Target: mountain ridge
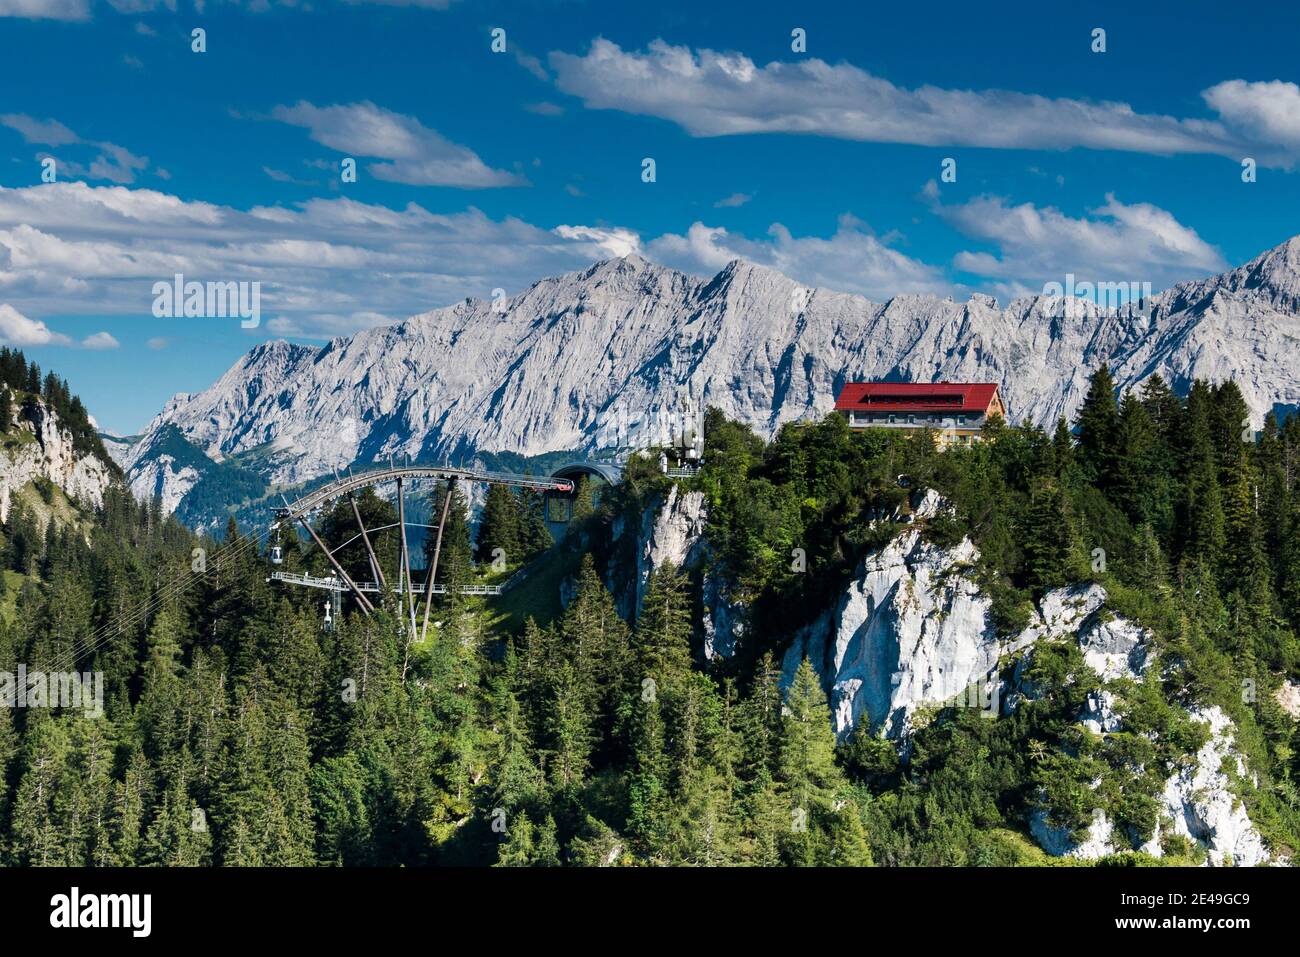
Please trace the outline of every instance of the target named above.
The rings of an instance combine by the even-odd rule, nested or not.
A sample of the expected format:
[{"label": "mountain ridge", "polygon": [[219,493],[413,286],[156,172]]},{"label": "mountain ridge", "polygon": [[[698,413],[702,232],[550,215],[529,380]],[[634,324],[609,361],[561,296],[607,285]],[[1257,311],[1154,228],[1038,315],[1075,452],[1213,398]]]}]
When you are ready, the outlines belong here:
[{"label": "mountain ridge", "polygon": [[538,281],[508,300],[467,299],[314,347],[274,339],[252,348],[207,390],[172,397],[123,460],[133,478],[154,465],[147,461],[150,435],[171,424],[215,461],[264,446],[279,450],[265,461],[263,477],[276,483],[300,481],[361,461],[397,456],[456,458],[489,451],[534,455],[566,449],[592,452],[618,445],[639,422],[650,427],[689,406],[714,405],[770,436],[786,422],[825,414],[843,382],[854,378],[998,380],[1013,419],[1047,425],[1072,414],[1086,392],[1089,372],[1109,362],[1120,388],[1133,388],[1158,371],[1180,392],[1195,378],[1237,379],[1258,427],[1269,410],[1300,404],[1300,236],[1220,275],[1179,283],[1151,298],[1148,310],[1105,310],[1086,300],[1041,296],[1019,297],[1004,306],[978,293],[961,302],[929,295],[898,295],[878,304],[858,295],[802,285],[773,269],[736,259],[708,279],[683,273],[634,254]]}]

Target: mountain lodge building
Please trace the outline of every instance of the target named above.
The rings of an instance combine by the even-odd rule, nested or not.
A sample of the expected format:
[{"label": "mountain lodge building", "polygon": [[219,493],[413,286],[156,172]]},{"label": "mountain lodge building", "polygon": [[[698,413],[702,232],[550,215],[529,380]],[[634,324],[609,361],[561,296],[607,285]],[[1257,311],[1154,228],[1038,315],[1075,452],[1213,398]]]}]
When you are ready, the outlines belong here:
[{"label": "mountain lodge building", "polygon": [[969,445],[978,440],[982,426],[992,415],[1007,416],[997,383],[927,383],[851,382],[844,385],[836,400],[835,409],[846,417],[851,428],[888,428],[936,431],[939,445]]}]

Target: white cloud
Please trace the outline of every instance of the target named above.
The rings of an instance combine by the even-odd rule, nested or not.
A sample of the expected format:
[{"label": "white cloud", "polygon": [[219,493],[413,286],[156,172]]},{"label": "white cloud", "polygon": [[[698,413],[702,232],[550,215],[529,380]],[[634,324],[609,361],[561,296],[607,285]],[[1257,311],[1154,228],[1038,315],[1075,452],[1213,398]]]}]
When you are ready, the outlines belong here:
[{"label": "white cloud", "polygon": [[998,252],[964,251],[953,258],[956,269],[1001,281],[994,289],[1004,296],[1040,292],[1045,282],[1064,282],[1067,272],[1089,282],[1150,282],[1156,291],[1173,283],[1221,271],[1229,265],[1219,251],[1165,210],[1147,203],[1126,204],[1107,193],[1105,204],[1076,219],[1053,207],[1038,207],[1031,203],[1011,205],[1001,197],[983,195],[958,205],[941,205],[936,185],[931,181],[924,190],[936,212],[964,235],[996,245]]},{"label": "white cloud", "polygon": [[35,19],[50,19],[72,21],[82,21],[90,19],[90,7],[89,0],[0,0],[0,17],[9,17]]},{"label": "white cloud", "polygon": [[195,281],[260,281],[264,326],[274,331],[327,336],[401,318],[469,296],[488,298],[495,287],[516,291],[543,277],[581,268],[639,246],[638,236],[628,229],[574,225],[548,230],[511,217],[493,219],[473,207],[455,214],[434,214],[413,202],[398,210],[344,198],[314,199],[290,206],[255,207],[247,210],[182,199],[155,190],[63,182],[0,191],[0,223],[20,224],[0,229],[0,299],[28,312],[150,315],[153,282],[170,280],[178,272]]},{"label": "white cloud", "polygon": [[1232,79],[1205,90],[1202,95],[1206,102],[1230,124],[1254,143],[1280,147],[1258,158],[1267,165],[1293,166],[1300,155],[1300,86],[1290,82],[1250,82]]},{"label": "white cloud", "polygon": [[449,141],[414,118],[387,110],[369,102],[319,107],[303,100],[292,106],[278,106],[272,112],[273,118],[286,123],[307,128],[312,140],[351,156],[375,157],[386,161],[368,166],[369,173],[379,179],[411,185],[435,185],[476,188],[526,185],[526,180],[507,171],[489,168],[472,150]]},{"label": "white cloud", "polygon": [[0,342],[7,345],[23,347],[54,345],[67,345],[71,342],[67,337],[52,331],[41,321],[28,318],[7,303],[0,303]]},{"label": "white cloud", "polygon": [[895,250],[851,216],[841,216],[835,233],[829,237],[796,237],[782,224],[774,224],[768,229],[769,239],[755,241],[720,227],[710,227],[697,221],[684,235],[667,234],[652,241],[647,248],[652,259],[692,272],[710,275],[738,257],[774,269],[805,284],[845,292],[858,293],[878,301],[903,293],[947,294],[953,289],[940,270]]},{"label": "white cloud", "polygon": [[738,192],[717,201],[713,204],[715,208],[730,208],[742,206],[751,201],[753,197],[749,194]]},{"label": "white cloud", "polygon": [[[91,147],[97,151],[86,164],[59,156],[55,157],[60,175],[104,180],[124,184],[135,182],[135,173],[148,168],[149,160],[111,142],[98,142],[84,140],[63,124],[53,119],[42,121],[23,114],[5,114],[0,117],[0,124],[18,132],[26,142],[57,147]],[[51,154],[41,151],[36,158],[43,159]]]},{"label": "white cloud", "polygon": [[562,115],[564,111],[562,107],[550,102],[542,101],[543,102],[530,103],[524,104],[524,109],[535,114],[545,116],[555,116]]},{"label": "white cloud", "polygon": [[106,331],[100,331],[84,338],[81,343],[82,347],[91,350],[101,351],[119,348],[120,344],[111,334]]},{"label": "white cloud", "polygon": [[1209,88],[1202,95],[1219,119],[1184,118],[1137,112],[1127,103],[1049,97],[1006,90],[963,90],[924,85],[908,90],[849,63],[830,64],[817,58],[760,66],[743,54],[675,46],[656,39],[644,52],[630,51],[599,37],[583,57],[555,50],[549,57],[559,88],[582,99],[589,108],[612,109],[669,119],[697,137],[772,132],[816,135],[871,142],[1055,150],[1079,147],[1160,154],[1206,153],[1241,158],[1245,150],[1258,149],[1267,165],[1292,166],[1300,152],[1300,89],[1291,83],[1248,83],[1237,79]]},{"label": "white cloud", "polygon": [[553,232],[564,238],[593,243],[602,258],[620,258],[638,252],[640,248],[640,238],[635,232],[622,228],[608,228],[581,226],[558,225]]}]

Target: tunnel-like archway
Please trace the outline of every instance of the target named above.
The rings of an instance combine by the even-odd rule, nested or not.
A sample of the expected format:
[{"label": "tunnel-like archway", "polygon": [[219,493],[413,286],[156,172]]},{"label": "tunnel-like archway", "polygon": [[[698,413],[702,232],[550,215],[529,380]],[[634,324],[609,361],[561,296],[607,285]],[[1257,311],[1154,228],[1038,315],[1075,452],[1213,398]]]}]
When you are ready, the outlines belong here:
[{"label": "tunnel-like archway", "polygon": [[574,461],[555,469],[549,478],[557,483],[569,482],[571,486],[571,491],[551,490],[546,493],[545,512],[547,524],[554,537],[558,539],[564,535],[572,518],[574,501],[582,480],[586,479],[586,486],[591,490],[594,502],[598,502],[603,488],[620,483],[622,479],[622,470],[618,465],[606,462],[584,461]]}]

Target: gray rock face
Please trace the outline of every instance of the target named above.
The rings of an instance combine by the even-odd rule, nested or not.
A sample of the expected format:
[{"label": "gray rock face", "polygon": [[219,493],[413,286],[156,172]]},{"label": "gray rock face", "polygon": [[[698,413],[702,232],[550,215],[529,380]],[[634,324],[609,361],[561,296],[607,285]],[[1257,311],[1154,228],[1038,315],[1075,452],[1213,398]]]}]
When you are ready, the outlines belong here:
[{"label": "gray rock face", "polygon": [[[831,698],[835,731],[843,739],[866,717],[872,730],[894,739],[903,739],[911,728],[912,717],[921,706],[943,702],[966,693],[968,688],[986,679],[1002,652],[988,615],[990,604],[962,569],[974,562],[979,553],[968,539],[948,551],[923,542],[917,529],[908,529],[880,551],[865,557],[858,574],[836,606],[794,637],[782,660],[783,682],[788,685],[801,661],[807,657],[820,674]],[[918,507],[919,515],[934,514],[938,497],[929,492]]]},{"label": "gray rock face", "polygon": [[1158,371],[1177,389],[1196,377],[1237,379],[1257,425],[1276,403],[1300,403],[1300,236],[1219,277],[1180,284],[1153,298],[1149,315],[1103,311],[1083,300],[1036,297],[1015,300],[1004,308],[985,295],[962,302],[908,294],[879,305],[859,296],[805,288],[775,271],[737,261],[706,281],[631,256],[537,283],[503,305],[471,300],[313,348],[276,341],[257,346],[206,391],[174,396],[150,425],[144,437],[170,422],[215,458],[257,448],[268,479],[297,482],[352,463],[389,456],[456,457],[473,450],[524,452],[622,447],[647,440],[686,406],[713,406],[769,435],[786,422],[829,412],[840,384],[850,378],[989,380],[1000,382],[1013,418],[1047,425],[1075,410],[1086,393],[1088,373],[1107,361],[1121,387],[1133,387]]},{"label": "gray rock face", "polygon": [[1211,733],[1210,739],[1197,754],[1195,764],[1178,772],[1167,781],[1162,797],[1167,818],[1162,817],[1162,826],[1171,825],[1174,832],[1198,842],[1206,848],[1208,865],[1255,866],[1271,862],[1271,856],[1243,806],[1232,790],[1226,767],[1242,778],[1247,774],[1246,762],[1234,747],[1232,722],[1218,707],[1192,711],[1193,718],[1208,725]]},{"label": "gray rock face", "polygon": [[109,466],[94,455],[80,455],[74,447],[71,433],[64,428],[52,410],[38,400],[38,421],[34,423],[21,416],[16,417],[15,431],[21,440],[15,447],[0,450],[0,521],[7,521],[14,495],[30,482],[39,478],[47,479],[62,490],[72,500],[91,506],[102,505],[104,492],[112,479]]},{"label": "gray rock face", "polygon": [[[951,704],[978,708],[990,719],[1042,694],[1024,679],[1035,646],[1044,641],[1076,641],[1086,664],[1098,674],[1099,686],[1089,692],[1079,723],[1097,735],[1124,729],[1123,681],[1143,682],[1155,663],[1147,632],[1135,623],[1106,611],[1106,590],[1093,582],[1053,590],[1042,598],[1028,627],[1012,639],[999,640],[989,619],[990,604],[967,573],[979,555],[968,539],[947,550],[925,543],[916,529],[908,529],[879,551],[866,557],[838,603],[793,638],[782,660],[782,683],[787,686],[805,656],[814,665],[830,698],[834,728],[841,740],[866,719],[872,731],[897,742],[904,752],[929,707]],[[1193,718],[1209,725],[1211,737],[1189,766],[1179,770],[1164,783],[1157,832],[1141,850],[1161,857],[1160,834],[1177,833],[1203,846],[1209,863],[1261,864],[1273,859],[1232,789],[1228,770],[1245,777],[1246,764],[1233,745],[1231,721],[1213,708],[1190,712]],[[1080,840],[1053,824],[1040,808],[1029,815],[1030,832],[1049,854],[1092,859],[1130,848],[1130,844],[1099,811]],[[917,511],[930,516],[943,504],[928,492]],[[1005,689],[997,680],[998,669],[1014,659]]]},{"label": "gray rock face", "polygon": [[697,491],[681,492],[679,485],[673,484],[663,504],[659,508],[649,507],[643,516],[636,584],[636,607],[638,614],[651,573],[669,562],[680,569],[693,565],[699,559],[703,546],[702,538],[707,520],[707,511],[703,494]]}]

